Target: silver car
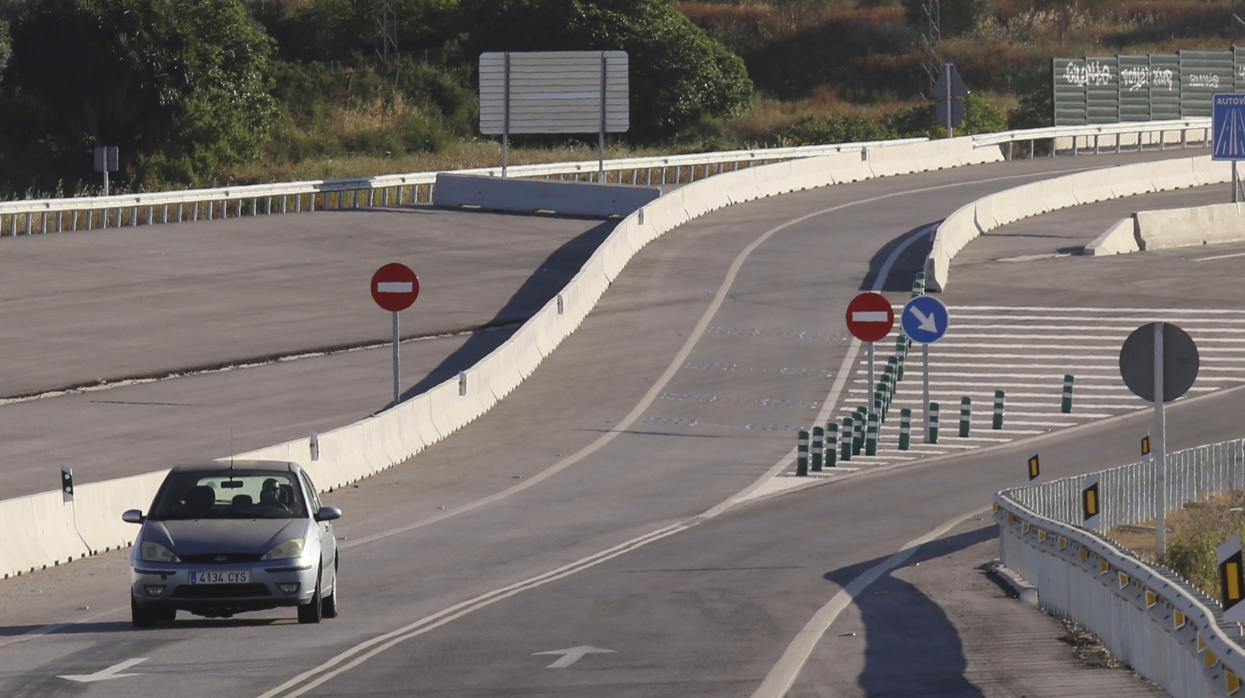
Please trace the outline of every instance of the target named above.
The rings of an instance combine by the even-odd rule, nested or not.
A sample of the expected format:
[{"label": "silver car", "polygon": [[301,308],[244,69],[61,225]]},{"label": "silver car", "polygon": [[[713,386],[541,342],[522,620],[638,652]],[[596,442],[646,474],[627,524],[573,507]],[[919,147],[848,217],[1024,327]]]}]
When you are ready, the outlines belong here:
[{"label": "silver car", "polygon": [[238,612],[296,605],[300,624],[338,616],[338,554],[331,522],[342,515],[337,507],[321,506],[314,484],[298,464],[272,461],[239,461],[172,468],[158,491],[148,514],[135,510],[125,511],[122,520],[143,525],[131,554],[131,594],[132,624],[138,628],[173,621],[179,609],[207,617],[229,617]]}]

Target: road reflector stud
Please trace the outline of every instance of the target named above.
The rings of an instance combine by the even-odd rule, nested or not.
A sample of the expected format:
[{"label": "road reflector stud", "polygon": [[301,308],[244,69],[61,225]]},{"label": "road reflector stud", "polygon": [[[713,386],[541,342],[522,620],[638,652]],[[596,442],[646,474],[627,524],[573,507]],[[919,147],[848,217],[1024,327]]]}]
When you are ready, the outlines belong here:
[{"label": "road reflector stud", "polygon": [[1203,652],[1204,666],[1207,668],[1213,668],[1217,662],[1217,658],[1214,652],[1208,649]]},{"label": "road reflector stud", "polygon": [[1037,453],[1036,453],[1029,457],[1027,464],[1028,464],[1028,478],[1031,483],[1040,477],[1040,468],[1039,457]]},{"label": "road reflector stud", "polygon": [[1184,627],[1186,623],[1186,618],[1183,612],[1176,610],[1173,613],[1173,625],[1174,629],[1180,629]]},{"label": "road reflector stud", "polygon": [[1150,437],[1148,433],[1141,439],[1141,444],[1140,449],[1141,455],[1149,455],[1151,451],[1150,442]]},{"label": "road reflector stud", "polygon": [[1146,590],[1145,595],[1145,601],[1147,609],[1152,608],[1157,604],[1157,594],[1150,590]]},{"label": "road reflector stud", "polygon": [[1068,548],[1069,542],[1066,537],[1060,536],[1059,541],[1059,546],[1060,550],[1065,550]]},{"label": "road reflector stud", "polygon": [[992,512],[998,513],[1000,507],[999,506],[998,502],[993,502],[992,505]]},{"label": "road reflector stud", "polygon": [[1100,575],[1105,574],[1110,571],[1110,565],[1106,559],[1100,558],[1098,565],[1099,573]]},{"label": "road reflector stud", "polygon": [[1038,538],[1039,542],[1045,542],[1047,539],[1047,531],[1040,529],[1038,531]]},{"label": "road reflector stud", "polygon": [[1120,572],[1118,574],[1118,583],[1120,589],[1125,589],[1129,584],[1129,577],[1126,573]]},{"label": "road reflector stud", "polygon": [[1199,632],[1196,636],[1196,648],[1198,652],[1202,651],[1206,648],[1206,644]]},{"label": "road reflector stud", "polygon": [[1081,494],[1083,522],[1084,527],[1095,531],[1100,521],[1101,508],[1100,477],[1096,473],[1086,477]]},{"label": "road reflector stud", "polygon": [[1239,691],[1241,684],[1239,677],[1234,672],[1225,670],[1225,689],[1228,694],[1234,694]]},{"label": "road reflector stud", "polygon": [[1243,565],[1241,539],[1238,533],[1217,548],[1218,573],[1224,621],[1240,623],[1245,620],[1245,604],[1241,603],[1245,593],[1245,565]]},{"label": "road reflector stud", "polygon": [[1078,545],[1078,552],[1080,561],[1084,562],[1088,560],[1088,550],[1083,546]]},{"label": "road reflector stud", "polygon": [[1030,531],[1031,525],[1027,520],[1022,523],[1022,532],[1026,534]]},{"label": "road reflector stud", "polygon": [[1010,526],[1015,523],[1015,516],[1010,510],[1007,514],[1007,522]]}]

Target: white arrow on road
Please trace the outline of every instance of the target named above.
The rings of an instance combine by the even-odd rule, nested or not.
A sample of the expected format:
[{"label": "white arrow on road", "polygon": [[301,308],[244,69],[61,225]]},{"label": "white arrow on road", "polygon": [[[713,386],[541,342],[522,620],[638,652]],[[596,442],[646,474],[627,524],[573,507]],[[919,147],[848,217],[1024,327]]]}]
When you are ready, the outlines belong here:
[{"label": "white arrow on road", "polygon": [[933,314],[927,315],[923,314],[916,306],[910,306],[909,311],[917,318],[919,325],[919,329],[926,332],[937,334],[938,330]]},{"label": "white arrow on road", "polygon": [[614,650],[600,648],[589,646],[579,646],[571,648],[556,650],[545,651],[533,653],[533,656],[542,655],[563,655],[545,668],[550,669],[560,669],[567,668],[573,665],[585,656],[589,654],[608,653],[615,653]]},{"label": "white arrow on road", "polygon": [[147,658],[131,658],[91,674],[79,675],[60,675],[59,678],[81,683],[88,683],[142,675],[133,673],[127,674],[117,673],[147,660]]}]

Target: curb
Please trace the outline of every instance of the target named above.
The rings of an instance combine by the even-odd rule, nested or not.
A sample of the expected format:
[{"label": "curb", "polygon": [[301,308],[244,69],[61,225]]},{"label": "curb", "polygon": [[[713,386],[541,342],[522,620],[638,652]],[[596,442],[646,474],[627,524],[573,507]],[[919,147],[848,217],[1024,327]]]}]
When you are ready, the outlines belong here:
[{"label": "curb", "polygon": [[994,579],[1013,591],[1020,601],[1035,607],[1039,607],[1039,597],[1038,588],[1028,582],[1016,573],[1008,568],[999,560],[994,560],[987,565],[987,573]]}]

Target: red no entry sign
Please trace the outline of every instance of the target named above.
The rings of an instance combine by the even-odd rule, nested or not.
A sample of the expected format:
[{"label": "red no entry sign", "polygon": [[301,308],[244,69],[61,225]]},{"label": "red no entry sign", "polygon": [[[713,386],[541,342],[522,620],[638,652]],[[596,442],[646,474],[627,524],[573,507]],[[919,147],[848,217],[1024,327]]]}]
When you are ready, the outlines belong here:
[{"label": "red no entry sign", "polygon": [[894,322],[894,312],[890,301],[880,293],[867,292],[857,295],[849,304],[846,314],[846,321],[849,332],[858,339],[867,342],[875,342],[884,338],[892,329]]},{"label": "red no entry sign", "polygon": [[401,263],[390,263],[378,268],[371,280],[371,295],[379,307],[392,312],[398,312],[410,307],[418,297],[420,286],[418,278],[413,270]]}]

